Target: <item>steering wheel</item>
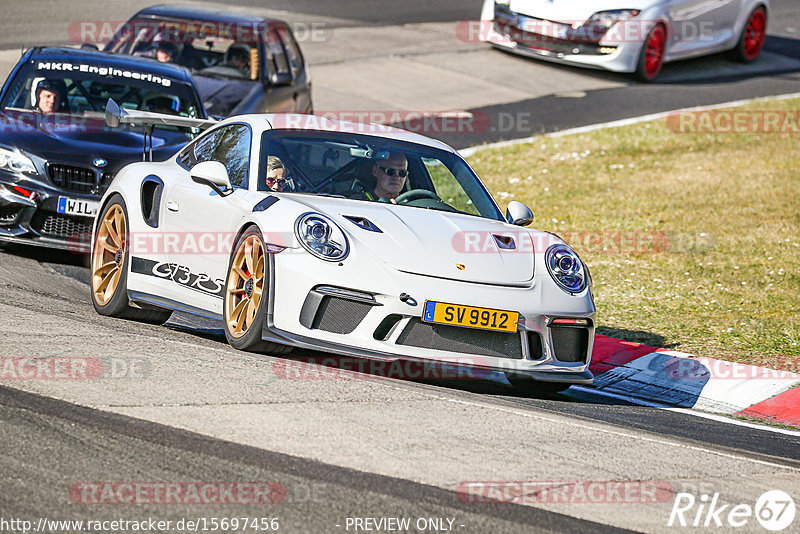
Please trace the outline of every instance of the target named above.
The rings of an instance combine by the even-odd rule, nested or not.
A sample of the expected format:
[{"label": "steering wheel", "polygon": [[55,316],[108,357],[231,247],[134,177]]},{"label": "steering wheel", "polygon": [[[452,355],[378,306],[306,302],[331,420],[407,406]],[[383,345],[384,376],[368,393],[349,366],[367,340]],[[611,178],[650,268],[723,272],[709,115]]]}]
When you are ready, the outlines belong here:
[{"label": "steering wheel", "polygon": [[424,189],[414,189],[403,193],[396,197],[395,201],[399,204],[403,203],[407,203],[416,198],[430,198],[439,201],[441,200],[439,196],[435,193],[431,191]]}]

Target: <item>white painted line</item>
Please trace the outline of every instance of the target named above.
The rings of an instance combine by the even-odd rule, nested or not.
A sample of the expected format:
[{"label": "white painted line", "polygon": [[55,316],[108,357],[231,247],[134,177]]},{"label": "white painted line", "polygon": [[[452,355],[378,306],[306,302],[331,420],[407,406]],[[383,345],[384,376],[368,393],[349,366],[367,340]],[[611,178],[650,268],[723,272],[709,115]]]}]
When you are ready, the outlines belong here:
[{"label": "white painted line", "polygon": [[557,137],[575,134],[585,133],[601,129],[625,126],[655,120],[666,117],[674,113],[703,111],[707,110],[741,106],[757,102],[786,100],[800,97],[800,92],[740,100],[717,104],[679,109],[636,117],[585,126],[523,138],[484,144],[457,150],[462,157],[469,157],[477,152],[488,149],[500,148],[533,142],[538,139]]},{"label": "white painted line", "polygon": [[623,400],[633,404],[661,409],[716,421],[749,428],[797,437],[800,437],[800,431],[796,431],[788,429],[744,421],[733,418],[729,416],[702,412],[692,409],[672,407],[659,403],[636,398],[583,386],[571,386],[571,389],[591,394],[604,396],[618,400]]}]

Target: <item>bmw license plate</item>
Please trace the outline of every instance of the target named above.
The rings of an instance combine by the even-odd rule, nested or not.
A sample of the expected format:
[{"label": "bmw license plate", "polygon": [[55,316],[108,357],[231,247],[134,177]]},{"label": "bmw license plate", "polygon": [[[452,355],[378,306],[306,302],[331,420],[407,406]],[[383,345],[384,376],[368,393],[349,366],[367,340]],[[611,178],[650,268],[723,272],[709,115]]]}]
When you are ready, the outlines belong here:
[{"label": "bmw license plate", "polygon": [[483,308],[431,301],[426,301],[422,320],[426,322],[481,329],[508,332],[516,332],[520,313],[504,310]]},{"label": "bmw license plate", "polygon": [[96,216],[99,208],[99,202],[77,199],[73,199],[66,197],[59,197],[58,202],[57,212],[63,214],[78,215],[92,217]]}]

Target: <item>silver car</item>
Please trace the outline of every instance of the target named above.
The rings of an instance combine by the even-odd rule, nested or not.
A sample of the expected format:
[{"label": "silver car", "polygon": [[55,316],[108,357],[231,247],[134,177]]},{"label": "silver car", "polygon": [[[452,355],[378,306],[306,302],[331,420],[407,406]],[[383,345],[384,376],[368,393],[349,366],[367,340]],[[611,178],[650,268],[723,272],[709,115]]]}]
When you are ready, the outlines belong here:
[{"label": "silver car", "polygon": [[522,55],[575,65],[633,74],[641,81],[648,82],[656,78],[664,63],[731,50],[735,58],[743,62],[752,62],[759,54],[765,40],[769,0],[594,0],[485,0],[483,4],[480,37],[493,45]]}]

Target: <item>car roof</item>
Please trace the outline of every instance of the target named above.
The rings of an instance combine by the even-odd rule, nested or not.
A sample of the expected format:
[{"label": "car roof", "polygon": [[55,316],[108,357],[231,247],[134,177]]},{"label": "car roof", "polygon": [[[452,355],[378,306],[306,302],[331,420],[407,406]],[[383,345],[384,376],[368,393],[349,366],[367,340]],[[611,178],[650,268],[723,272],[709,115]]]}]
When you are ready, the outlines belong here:
[{"label": "car roof", "polygon": [[305,131],[351,133],[418,144],[450,152],[456,152],[452,147],[438,140],[405,130],[375,123],[356,123],[348,121],[331,120],[323,116],[286,113],[288,114],[251,114],[234,116],[224,120],[221,125],[239,122],[246,122],[258,130],[287,130],[297,132]]},{"label": "car roof", "polygon": [[267,18],[248,14],[236,13],[207,8],[173,5],[157,5],[145,8],[136,13],[132,18],[142,17],[155,18],[169,18],[193,20],[211,22],[226,22],[230,23],[243,22],[265,22],[278,21],[278,19]]},{"label": "car roof", "polygon": [[61,47],[37,47],[30,50],[29,60],[62,61],[78,61],[120,68],[132,68],[167,77],[192,83],[191,75],[185,68],[175,64],[159,62],[155,59],[90,50],[85,50]]}]

